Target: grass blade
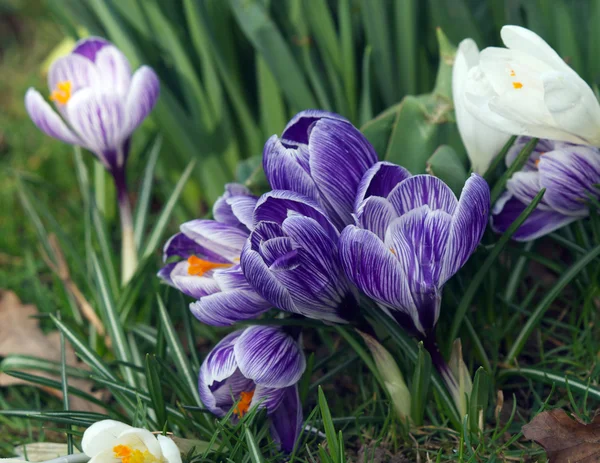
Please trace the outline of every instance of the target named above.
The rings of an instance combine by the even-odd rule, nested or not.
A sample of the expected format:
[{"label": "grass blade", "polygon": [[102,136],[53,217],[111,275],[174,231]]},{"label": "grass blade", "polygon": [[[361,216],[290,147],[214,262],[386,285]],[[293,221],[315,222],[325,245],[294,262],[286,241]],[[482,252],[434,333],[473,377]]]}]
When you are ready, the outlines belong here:
[{"label": "grass blade", "polygon": [[244,430],[250,458],[253,463],[264,463],[265,461],[257,443],[253,435],[248,427],[245,427],[245,430]]},{"label": "grass blade", "polygon": [[134,236],[137,249],[141,252],[141,247],[145,226],[147,219],[150,201],[154,171],[162,145],[162,136],[158,135],[156,138],[149,152],[150,153],[147,159],[143,177],[141,187],[138,193],[138,197],[135,214],[134,225]]},{"label": "grass blade", "polygon": [[338,462],[340,457],[339,444],[337,438],[337,434],[332,419],[331,413],[325,396],[321,387],[318,388],[318,401],[328,446],[331,457],[334,462]]}]

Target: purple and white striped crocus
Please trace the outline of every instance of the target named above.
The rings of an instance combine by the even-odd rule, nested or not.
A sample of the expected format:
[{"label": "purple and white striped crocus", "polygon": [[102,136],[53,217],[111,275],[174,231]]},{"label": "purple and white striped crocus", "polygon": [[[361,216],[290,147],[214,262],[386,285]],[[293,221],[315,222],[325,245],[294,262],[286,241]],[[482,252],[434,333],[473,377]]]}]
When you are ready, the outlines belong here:
[{"label": "purple and white striped crocus", "polygon": [[271,420],[271,434],[285,452],[291,453],[302,429],[303,416],[297,388],[297,384],[305,369],[305,357],[297,337],[278,327],[254,326],[236,331],[223,338],[208,355],[201,366],[199,377],[199,395],[205,407],[219,417],[225,416],[235,404],[232,419],[236,421],[241,418],[253,407],[265,408]]},{"label": "purple and white striped crocus", "polygon": [[25,96],[26,110],[37,127],[49,136],[73,145],[78,145],[92,151],[113,177],[117,192],[122,230],[122,280],[125,284],[134,273],[137,266],[137,258],[130,204],[127,192],[125,168],[132,133],[150,113],[159,95],[159,79],[149,66],[142,66],[132,75],[129,61],[114,45],[102,38],[92,37],[78,42],[71,53],[54,61],[49,69],[48,82],[52,99],[58,114],[36,89],[29,88]]},{"label": "purple and white striped crocus", "polygon": [[79,41],[69,55],[60,58],[53,62],[48,72],[48,85],[51,92],[50,96],[60,116],[51,107],[37,90],[30,88],[25,97],[26,108],[31,118],[38,128],[50,136],[70,144],[81,146],[93,152],[109,171],[114,172],[122,169],[127,157],[129,141],[132,133],[150,113],[159,95],[159,79],[149,66],[142,66],[132,75],[129,61],[119,49],[105,39],[91,37]]},{"label": "purple and white striped crocus", "polygon": [[180,260],[168,263],[159,271],[158,275],[163,281],[198,301],[190,303],[190,309],[194,316],[204,323],[217,326],[227,326],[241,320],[252,319],[270,309],[271,305],[255,292],[246,280],[239,264],[241,251],[252,229],[253,213],[257,199],[244,185],[234,184],[227,184],[225,193],[214,203],[213,214],[216,220],[195,220],[182,224],[180,228],[181,232],[171,237],[164,247],[163,258],[165,262],[175,257]]},{"label": "purple and white striped crocus", "polygon": [[[542,188],[547,189],[541,201],[532,213],[511,237],[518,241],[530,241],[552,232],[574,221],[588,216],[590,212],[590,197],[600,201],[600,190],[596,185],[600,184],[600,150],[594,147],[540,139],[530,158],[521,171],[514,174],[507,182],[506,190],[494,205],[491,220],[492,229],[499,233],[506,231],[514,221],[525,209]],[[512,164],[520,151],[530,139],[526,137],[520,137],[506,156],[507,167]]]},{"label": "purple and white striped crocus", "polygon": [[355,290],[346,278],[339,262],[338,249],[339,233],[322,209],[310,198],[291,191],[276,190],[265,194],[259,199],[254,214],[254,228],[241,254],[241,266],[248,281],[257,292],[279,309],[328,322],[341,323],[356,319],[359,310]]},{"label": "purple and white striped crocus", "polygon": [[263,152],[263,166],[267,178],[273,190],[290,190],[310,198],[318,203],[338,229],[342,230],[345,225],[353,223],[352,215],[356,191],[363,175],[378,159],[373,147],[357,128],[340,115],[320,110],[307,110],[299,113],[288,123],[280,138],[274,135],[266,142]]},{"label": "purple and white striped crocus", "polygon": [[432,333],[439,315],[443,284],[460,269],[479,244],[488,220],[490,194],[488,185],[480,176],[473,174],[466,182],[459,201],[444,182],[431,175],[411,175],[406,169],[388,162],[379,162],[366,173],[361,182],[356,200],[356,225],[345,227],[340,239],[340,255],[344,270],[352,282],[409,332],[426,340]]}]

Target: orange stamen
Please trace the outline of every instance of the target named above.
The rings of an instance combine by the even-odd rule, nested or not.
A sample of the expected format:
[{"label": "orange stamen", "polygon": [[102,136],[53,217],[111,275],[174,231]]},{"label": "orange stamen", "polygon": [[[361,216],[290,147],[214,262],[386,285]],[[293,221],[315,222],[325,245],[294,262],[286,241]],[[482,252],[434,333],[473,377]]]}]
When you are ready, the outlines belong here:
[{"label": "orange stamen", "polygon": [[521,89],[523,86],[524,85],[520,82],[513,82],[512,84],[515,89]]},{"label": "orange stamen", "polygon": [[254,395],[254,391],[244,391],[240,393],[240,399],[233,413],[237,415],[241,418],[247,413],[250,407],[251,402]]},{"label": "orange stamen", "polygon": [[188,273],[189,275],[200,276],[209,271],[213,270],[217,268],[229,268],[234,264],[218,263],[212,262],[204,260],[192,255],[187,260],[189,264]]},{"label": "orange stamen", "polygon": [[512,77],[516,76],[516,74],[514,70],[512,68],[510,71],[510,76],[514,76]]},{"label": "orange stamen", "polygon": [[390,247],[389,249],[391,253],[395,256],[397,256],[397,254],[395,250],[393,249],[395,248]]},{"label": "orange stamen", "polygon": [[71,97],[71,93],[72,85],[70,81],[63,81],[57,83],[56,90],[53,91],[50,96],[50,100],[54,101],[60,104],[64,105],[68,102]]}]

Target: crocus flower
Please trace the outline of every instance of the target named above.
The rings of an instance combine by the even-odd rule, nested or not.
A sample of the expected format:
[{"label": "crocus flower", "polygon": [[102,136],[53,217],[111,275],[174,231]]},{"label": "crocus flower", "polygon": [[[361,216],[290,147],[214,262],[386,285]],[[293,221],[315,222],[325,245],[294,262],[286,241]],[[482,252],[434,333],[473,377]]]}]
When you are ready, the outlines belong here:
[{"label": "crocus flower", "polygon": [[377,161],[377,155],[369,142],[350,122],[337,114],[319,110],[308,110],[298,113],[288,124],[279,139],[275,134],[266,142],[263,153],[263,165],[268,181],[274,190],[290,190],[308,197],[317,202],[328,215],[333,223],[340,230],[347,224],[352,223],[353,206],[357,187],[365,171]]},{"label": "crocus flower", "polygon": [[161,435],[155,435],[145,429],[135,428],[121,422],[110,420],[104,420],[95,423],[84,432],[82,443],[83,452],[91,458],[89,463],[181,463],[182,459],[178,448],[171,438]]},{"label": "crocus flower", "polygon": [[157,275],[165,282],[197,300],[189,306],[194,316],[204,323],[219,326],[230,325],[238,321],[255,318],[272,306],[255,292],[246,280],[239,264],[240,254],[252,228],[253,212],[257,200],[244,185],[228,184],[224,195],[217,199],[213,208],[213,214],[216,220],[195,220],[182,224],[180,228],[181,232],[171,237],[164,247],[163,258],[165,262],[175,257],[180,260],[166,264]]},{"label": "crocus flower", "polygon": [[271,420],[271,430],[273,438],[279,443],[284,451],[291,452],[302,428],[302,411],[297,389],[297,384],[306,367],[304,354],[296,337],[277,327],[261,326],[253,326],[243,330],[238,330],[228,335],[219,342],[206,358],[201,367],[199,377],[199,391],[201,400],[206,408],[219,417],[225,416],[235,404],[232,416],[234,420],[241,418],[253,407],[265,408]]},{"label": "crocus flower", "polygon": [[158,98],[159,90],[159,81],[153,70],[147,66],[142,66],[132,75],[129,62],[122,52],[109,42],[101,38],[91,37],[78,42],[70,54],[53,62],[49,70],[48,79],[51,100],[60,114],[56,113],[37,90],[31,88],[27,91],[25,99],[26,108],[34,123],[46,134],[70,144],[79,145],[93,152],[108,170],[113,172],[122,168],[127,158],[129,141],[133,132],[149,114]]},{"label": "crocus flower", "polygon": [[137,258],[132,219],[125,178],[125,165],[132,133],[150,113],[159,95],[159,80],[151,68],[142,65],[132,76],[129,61],[115,46],[102,38],[92,37],[78,42],[70,54],[53,62],[49,70],[48,81],[50,96],[58,113],[48,104],[37,90],[31,88],[26,92],[25,101],[26,109],[35,125],[47,135],[73,145],[78,145],[90,150],[113,176],[117,192],[122,230],[122,280],[125,284],[132,276],[137,266]]},{"label": "crocus flower", "polygon": [[257,292],[279,309],[330,322],[342,323],[354,318],[358,310],[357,300],[354,290],[345,277],[339,261],[337,245],[339,234],[322,209],[309,198],[291,191],[276,190],[262,196],[258,201],[254,214],[255,226],[242,252],[241,265],[247,279]]},{"label": "crocus flower", "polygon": [[472,170],[477,173],[482,174],[486,171],[494,157],[499,153],[508,140],[510,136],[483,123],[467,110],[465,100],[467,72],[479,64],[479,51],[475,42],[471,39],[465,39],[459,45],[455,58],[453,67],[452,84],[453,99],[459,132],[471,163]]},{"label": "crocus flower", "polygon": [[561,58],[544,40],[530,30],[515,26],[503,26],[501,36],[506,48],[485,48],[480,55],[479,65],[470,70],[465,84],[467,109],[477,118],[486,124],[508,134],[525,135],[591,145],[600,145],[600,106],[591,88]]},{"label": "crocus flower", "polygon": [[[589,215],[590,210],[589,197],[600,200],[600,190],[596,185],[600,184],[600,150],[593,147],[546,140],[540,140],[527,163],[521,171],[514,174],[507,183],[505,192],[494,205],[492,212],[492,228],[499,233],[504,232],[525,209],[543,187],[546,191],[541,201],[532,213],[511,237],[518,241],[529,241],[545,235],[574,221]],[[530,140],[526,137],[520,137],[506,156],[507,166],[511,164],[525,144]]]},{"label": "crocus flower", "polygon": [[490,196],[488,184],[475,173],[468,179],[458,200],[449,187],[438,178],[428,175],[412,176],[405,168],[386,162],[379,162],[364,175],[358,192],[356,214],[357,224],[346,227],[341,235],[339,247],[343,267],[350,280],[408,331],[426,339],[433,330],[439,315],[442,288],[445,282],[462,267],[479,243],[488,219]]}]

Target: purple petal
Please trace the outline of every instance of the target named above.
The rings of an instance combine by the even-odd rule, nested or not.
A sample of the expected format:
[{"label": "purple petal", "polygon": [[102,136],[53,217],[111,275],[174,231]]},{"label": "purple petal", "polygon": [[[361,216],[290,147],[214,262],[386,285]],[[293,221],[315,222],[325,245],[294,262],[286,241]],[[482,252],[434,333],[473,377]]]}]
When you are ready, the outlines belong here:
[{"label": "purple petal", "polygon": [[213,348],[204,361],[201,368],[201,372],[204,370],[203,378],[208,387],[215,382],[223,381],[233,374],[238,367],[234,351],[234,346],[244,330],[238,330],[227,335]]},{"label": "purple petal", "polygon": [[313,180],[305,168],[302,167],[299,161],[299,155],[303,150],[285,147],[280,139],[274,135],[266,142],[263,152],[263,167],[268,181],[271,187],[275,190],[289,190],[305,196],[317,201],[319,200],[319,193]]},{"label": "purple petal", "polygon": [[288,290],[277,280],[259,254],[259,253],[253,250],[247,245],[243,250],[241,256],[241,266],[246,277],[251,286],[265,299],[279,309],[295,313],[298,312]]},{"label": "purple petal", "polygon": [[354,226],[348,226],[343,230],[339,243],[339,253],[343,269],[350,280],[367,295],[377,301],[399,310],[416,310],[411,298],[407,280],[402,267],[397,258],[385,244],[372,232],[360,229]]},{"label": "purple petal", "polygon": [[277,237],[262,242],[260,245],[260,254],[268,266],[270,266],[278,259],[283,256],[285,256],[294,251],[294,247],[292,239],[288,237]]},{"label": "purple petal", "polygon": [[279,388],[267,387],[257,384],[250,407],[258,406],[261,408],[266,408],[269,412],[277,409],[284,399],[285,391],[289,388]]},{"label": "purple petal", "polygon": [[290,386],[298,382],[304,372],[306,366],[304,354],[297,341],[278,327],[262,326],[253,326],[246,329],[235,343],[234,350],[240,371],[248,378],[253,380],[257,385],[261,385],[266,387],[279,388]]},{"label": "purple petal", "polygon": [[99,85],[101,82],[97,69],[93,62],[79,54],[70,54],[70,55],[59,58],[52,63],[48,73],[48,86],[51,92],[57,89],[58,84],[64,82],[70,82],[71,86],[70,92],[72,97],[80,90],[86,88]]},{"label": "purple petal", "polygon": [[187,236],[195,241],[201,246],[229,261],[234,262],[239,259],[241,251],[248,237],[248,233],[236,227],[211,220],[197,219],[185,223],[180,226],[181,231]]},{"label": "purple petal", "polygon": [[225,193],[216,200],[213,206],[213,215],[216,221],[238,226],[242,223],[248,230],[252,230],[253,220],[253,212],[257,199],[244,185],[233,183],[225,184]]},{"label": "purple petal", "polygon": [[336,221],[341,230],[345,224],[353,223],[352,214],[358,188],[363,176],[368,169],[378,161],[377,155],[371,145],[358,129],[347,122],[330,119],[322,119],[315,124],[311,130],[309,139],[310,167],[311,175],[325,201],[327,210],[331,217],[339,217],[341,222]]},{"label": "purple petal", "polygon": [[[177,233],[170,238],[165,244],[163,248],[163,261],[166,262],[170,257],[177,256],[181,258],[186,259],[193,255],[203,258],[206,257],[206,260],[213,260],[212,257],[218,257],[210,252],[182,233]],[[221,262],[218,260],[214,260],[216,262]]]},{"label": "purple petal", "polygon": [[[111,169],[123,167],[125,154],[121,148],[128,135],[123,130],[126,119],[125,109],[118,95],[109,93],[104,93],[92,88],[88,88],[79,91],[71,98],[66,107],[69,121],[74,129],[87,147],[100,157],[107,166]],[[113,160],[102,157],[102,152],[115,150],[120,154]]]},{"label": "purple petal", "polygon": [[237,369],[228,377],[222,381],[213,383],[209,386],[204,377],[206,372],[203,364],[200,370],[199,381],[199,395],[202,402],[207,409],[219,417],[225,416],[233,406],[236,401],[240,399],[241,392],[252,392],[255,387],[254,383],[250,380],[244,377],[242,373]]},{"label": "purple petal", "polygon": [[157,276],[167,284],[173,287],[175,287],[175,286],[171,278],[171,273],[175,267],[178,263],[174,262],[172,263],[167,264],[161,268],[157,274]]},{"label": "purple petal", "polygon": [[323,118],[348,122],[346,121],[348,120],[337,114],[321,110],[306,110],[300,112],[290,120],[282,134],[282,139],[297,143],[308,144],[311,125]]},{"label": "purple petal", "polygon": [[444,258],[444,268],[440,277],[440,283],[444,283],[463,266],[480,242],[486,227],[488,220],[490,205],[490,193],[488,184],[483,178],[476,174],[472,174],[463,187],[458,205],[452,219],[446,254]]},{"label": "purple petal", "polygon": [[302,409],[298,392],[297,386],[286,388],[284,396],[280,406],[275,411],[270,413],[271,423],[271,433],[274,441],[280,444],[281,448],[284,452],[291,453],[300,436],[302,430],[303,418]]},{"label": "purple petal", "polygon": [[386,231],[391,221],[397,217],[396,211],[391,202],[384,198],[377,196],[370,196],[362,203],[356,214],[357,222],[360,227],[371,231],[376,234],[379,238],[384,239]]},{"label": "purple petal", "polygon": [[108,45],[110,45],[110,42],[100,37],[88,37],[77,42],[72,52],[73,53],[78,54],[85,57],[91,61],[94,62],[96,58],[96,54],[103,48]]},{"label": "purple petal", "polygon": [[436,177],[429,175],[416,175],[403,181],[395,187],[388,196],[388,200],[392,203],[398,215],[400,215],[427,204],[431,210],[441,209],[449,214],[453,214],[456,208],[458,202],[455,196],[451,190],[443,181]]},{"label": "purple petal", "polygon": [[203,276],[191,275],[188,273],[189,265],[187,261],[183,261],[176,264],[171,272],[170,277],[174,287],[178,289],[185,294],[196,299],[221,291],[217,282],[210,276]]},{"label": "purple petal", "polygon": [[389,162],[378,162],[365,172],[358,187],[355,203],[355,210],[358,210],[362,202],[367,198],[374,196],[378,196],[386,198],[395,187],[401,182],[411,176],[410,172],[404,168]]},{"label": "purple petal", "polygon": [[99,50],[96,54],[95,59],[96,65],[103,87],[108,88],[116,92],[121,98],[125,98],[129,89],[131,81],[131,68],[129,62],[123,53],[113,45],[108,45]]},{"label": "purple petal", "polygon": [[336,240],[339,234],[320,207],[313,200],[294,192],[282,190],[275,190],[261,196],[258,201],[254,214],[254,224],[264,221],[282,224],[285,219],[294,214],[312,218],[319,223],[332,239]]},{"label": "purple petal", "polygon": [[542,156],[539,163],[540,186],[547,189],[543,199],[556,211],[566,215],[587,215],[589,211],[588,200],[590,196],[600,200],[600,189],[593,186],[600,183],[600,154],[597,148],[578,146],[574,146],[564,150],[549,152]]},{"label": "purple petal", "polygon": [[267,302],[253,290],[243,290],[235,289],[212,294],[201,298],[196,302],[190,304],[190,309],[192,313],[197,319],[203,323],[214,326],[228,326],[243,320],[248,320],[257,318],[271,308],[271,304]]},{"label": "purple petal", "polygon": [[[546,210],[540,210],[538,206],[529,216],[521,226],[511,237],[517,241],[530,241],[550,233],[578,219],[578,216],[567,216],[557,212]],[[491,224],[493,230],[498,233],[504,233],[523,211],[527,206],[517,199],[506,193],[494,206],[492,213]]]},{"label": "purple petal", "polygon": [[[564,143],[546,139],[540,139],[523,169],[525,171],[533,171],[537,170],[536,162],[540,157],[541,154],[557,149],[559,147],[564,145]],[[505,158],[506,166],[510,167],[527,143],[531,142],[531,137],[521,136],[516,141],[509,150]]]},{"label": "purple petal", "polygon": [[[508,181],[506,185],[506,190],[520,201],[524,203],[529,204],[542,188],[540,184],[540,176],[538,171],[521,171],[515,173]],[[551,210],[551,208],[543,198],[538,207],[543,210]]]},{"label": "purple petal", "polygon": [[67,126],[61,118],[43,98],[39,92],[31,88],[27,92],[25,98],[25,106],[28,113],[35,125],[43,132],[52,137],[67,143],[75,145],[82,145],[83,143]]},{"label": "purple petal", "polygon": [[133,75],[125,104],[128,117],[126,131],[129,135],[136,129],[151,112],[158,98],[160,90],[160,82],[155,72],[149,66],[142,66]]}]

